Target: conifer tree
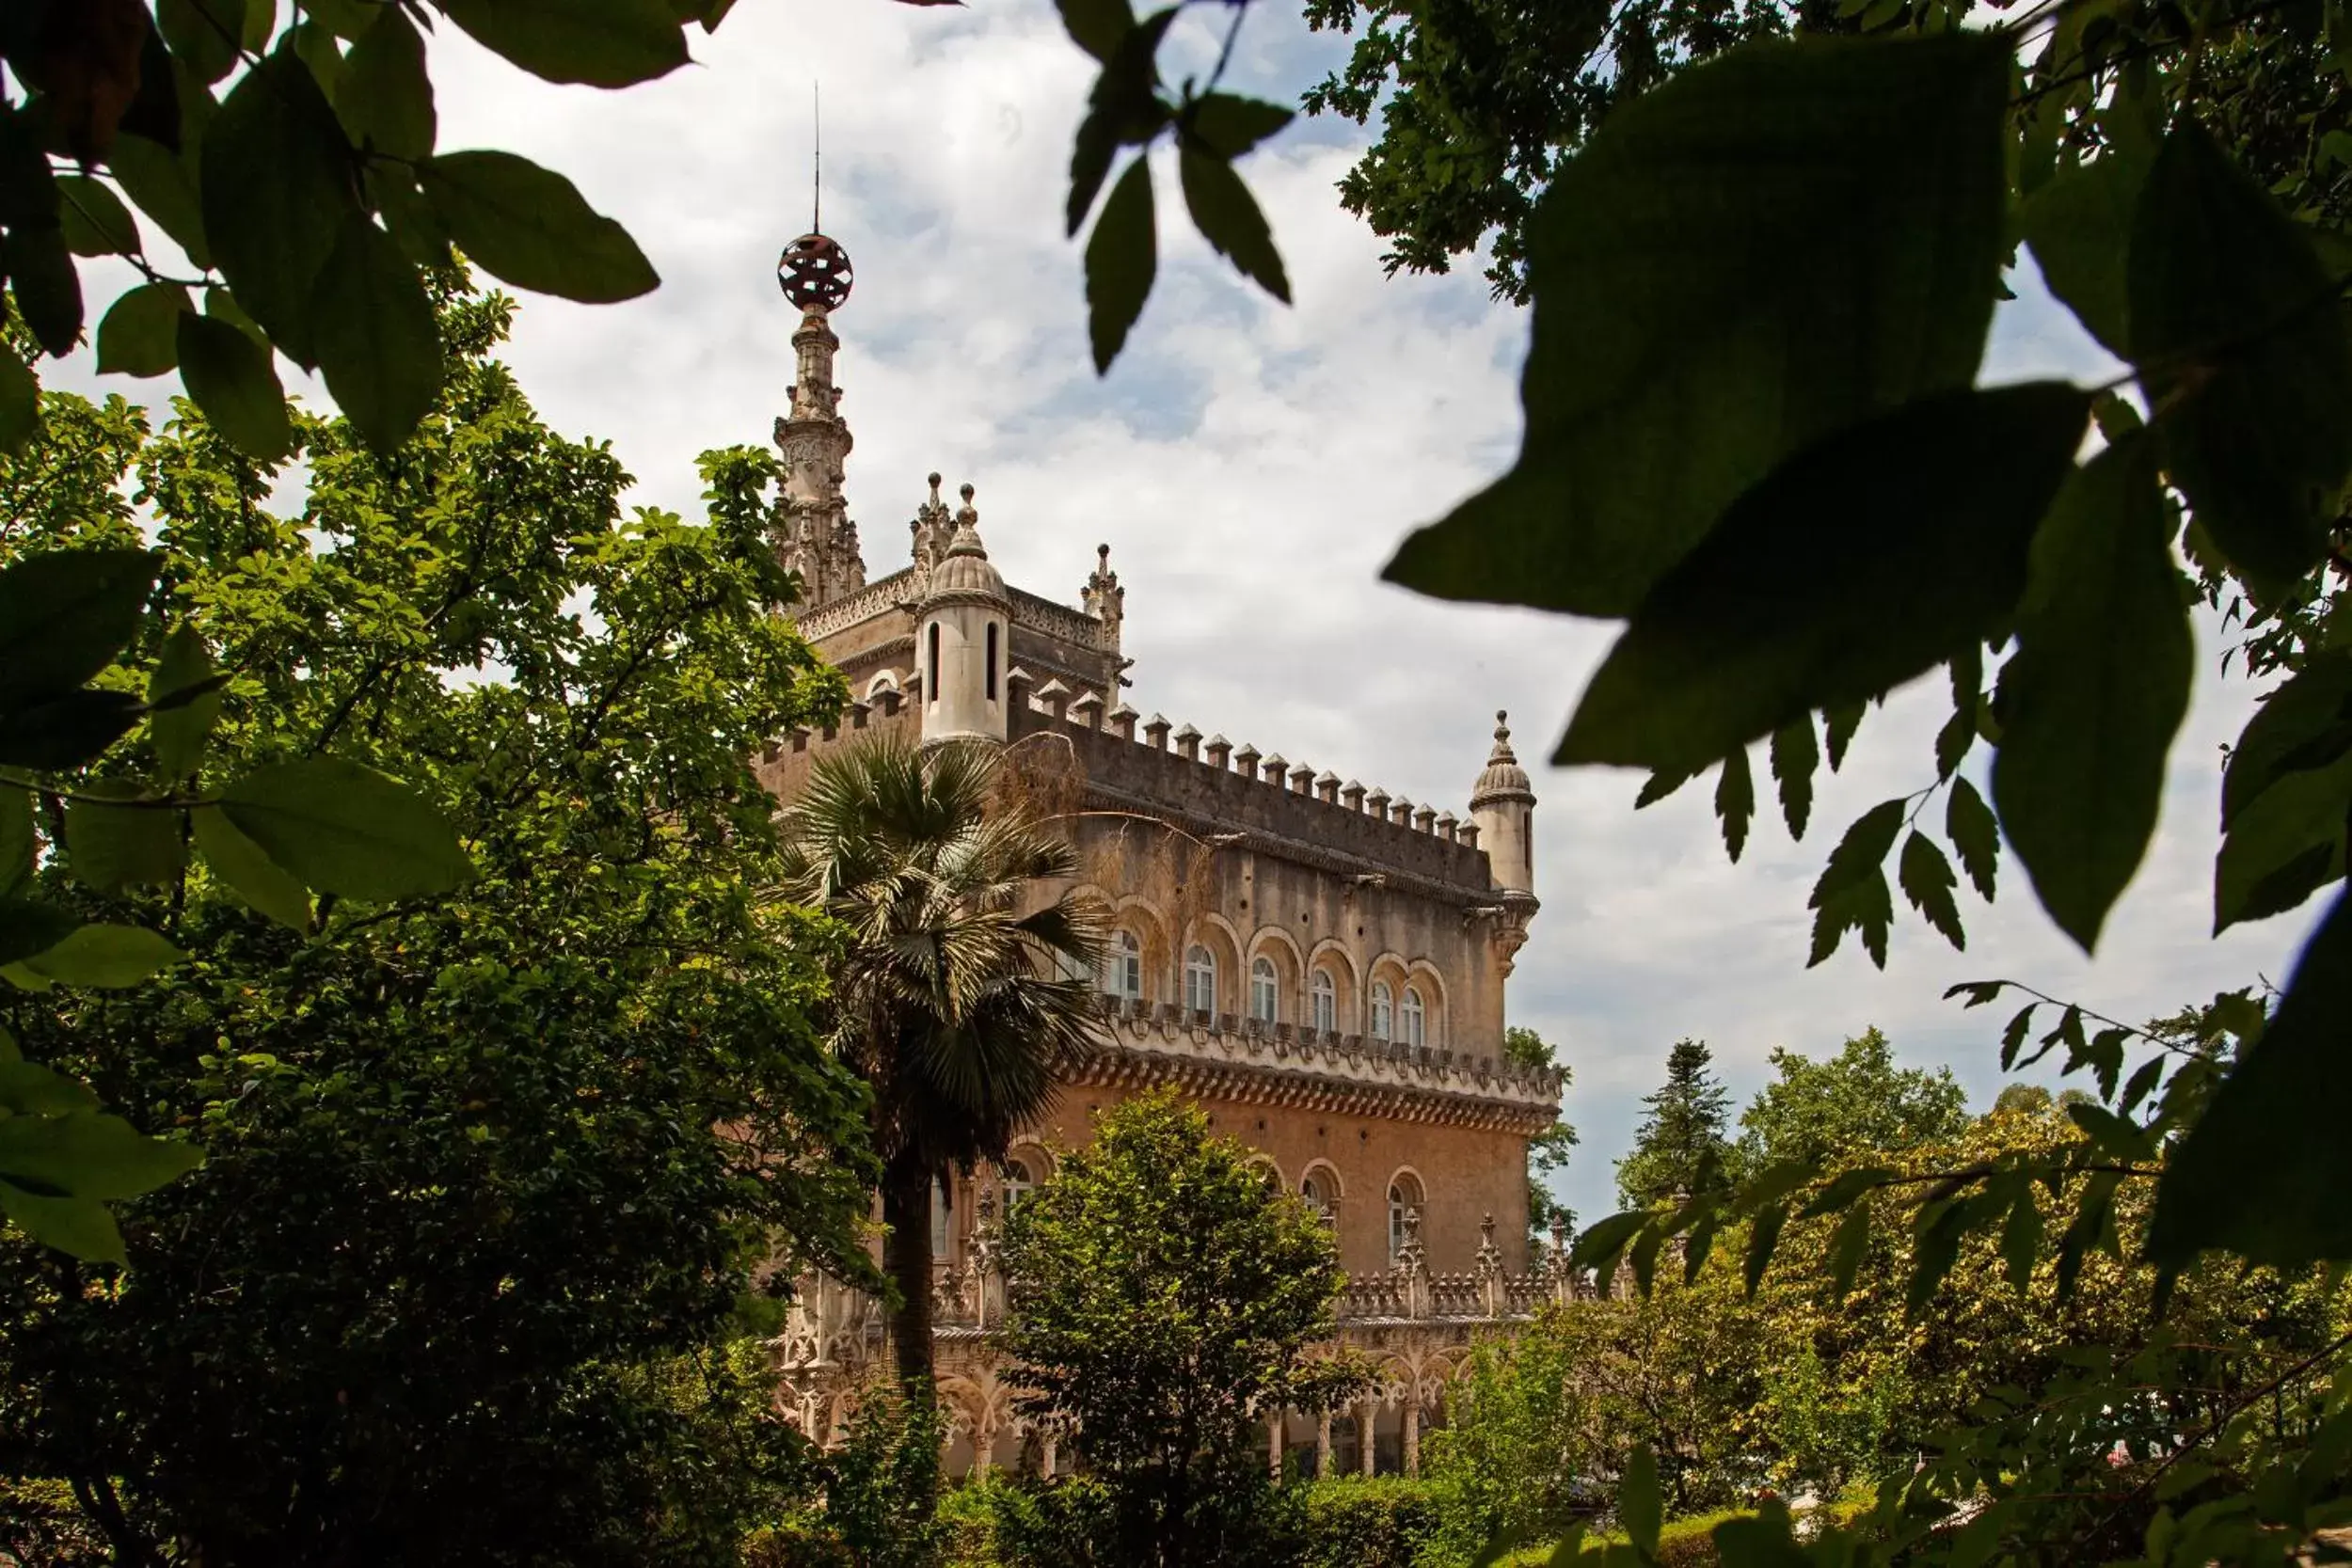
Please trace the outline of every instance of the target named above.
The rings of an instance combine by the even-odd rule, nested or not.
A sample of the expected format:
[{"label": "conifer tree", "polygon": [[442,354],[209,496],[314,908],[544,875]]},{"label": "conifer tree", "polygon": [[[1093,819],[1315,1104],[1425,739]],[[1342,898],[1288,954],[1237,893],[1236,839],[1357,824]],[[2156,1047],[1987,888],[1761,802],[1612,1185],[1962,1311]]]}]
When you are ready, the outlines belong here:
[{"label": "conifer tree", "polygon": [[1709,1069],[1711,1052],[1704,1042],[1685,1037],[1671,1048],[1664,1085],[1643,1101],[1648,1111],[1632,1149],[1617,1165],[1620,1195],[1627,1208],[1642,1207],[1697,1191],[1721,1180],[1722,1164],[1729,1149],[1725,1132],[1729,1094]]}]

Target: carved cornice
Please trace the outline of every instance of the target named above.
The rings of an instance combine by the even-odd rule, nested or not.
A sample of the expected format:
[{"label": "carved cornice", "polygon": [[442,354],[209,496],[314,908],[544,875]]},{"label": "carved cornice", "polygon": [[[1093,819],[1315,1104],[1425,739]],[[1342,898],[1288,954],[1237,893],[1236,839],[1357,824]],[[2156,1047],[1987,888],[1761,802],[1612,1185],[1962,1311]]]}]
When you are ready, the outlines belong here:
[{"label": "carved cornice", "polygon": [[895,610],[907,610],[914,571],[910,566],[873,581],[856,593],[794,617],[803,638],[812,641],[842,631]]},{"label": "carved cornice", "polygon": [[1091,616],[1022,589],[1009,587],[1007,592],[1012,602],[1012,623],[1089,649],[1116,652],[1116,645],[1105,624]]}]

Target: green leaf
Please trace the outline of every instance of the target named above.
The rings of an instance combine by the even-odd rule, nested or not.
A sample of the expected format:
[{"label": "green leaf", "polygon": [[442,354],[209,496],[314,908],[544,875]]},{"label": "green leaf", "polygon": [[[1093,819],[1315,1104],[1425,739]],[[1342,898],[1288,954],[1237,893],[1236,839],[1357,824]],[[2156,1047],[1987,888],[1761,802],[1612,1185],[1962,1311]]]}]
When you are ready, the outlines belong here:
[{"label": "green leaf", "polygon": [[1217,252],[1231,259],[1238,270],[1281,302],[1290,303],[1290,287],[1268,226],[1253,197],[1230,165],[1187,144],[1179,148],[1180,181],[1189,213],[1200,233]]},{"label": "green leaf", "polygon": [[1570,1249],[1568,1263],[1570,1268],[1601,1270],[1613,1263],[1651,1217],[1645,1209],[1619,1212],[1598,1222],[1580,1234]]},{"label": "green leaf", "polygon": [[2089,396],[2069,386],[2042,383],[1934,397],[1878,419],[1800,453],[1736,502],[1714,531],[1657,583],[1589,685],[1554,757],[1560,763],[1602,762],[1666,768],[1700,766],[1820,706],[1870,697],[1931,669],[2009,616],[2024,587],[2032,531],[2068,472],[2088,419]]},{"label": "green leaf", "polygon": [[1710,1533],[1715,1560],[1724,1568],[1808,1568],[1815,1559],[1795,1542],[1791,1519],[1786,1505],[1768,1496],[1759,1505],[1756,1516],[1735,1516],[1716,1525]]},{"label": "green leaf", "polygon": [[2026,198],[2020,208],[2020,225],[2047,287],[2101,343],[2119,355],[2127,353],[2127,258],[2134,214],[2149,169],[2145,161],[2110,150],[2091,163],[2063,170]]},{"label": "green leaf", "polygon": [[20,451],[41,427],[39,379],[12,348],[0,353],[0,454],[13,455]]},{"label": "green leaf", "polygon": [[1772,733],[1770,758],[1783,811],[1792,840],[1802,840],[1808,819],[1813,798],[1813,778],[1820,758],[1810,711]]},{"label": "green leaf", "polygon": [[2165,411],[2156,423],[2168,474],[2186,497],[2199,522],[2261,595],[2273,595],[2321,561],[2337,490],[2352,465],[2352,353],[2335,287],[2302,231],[2194,120],[2185,119],[2162,144],[2137,207],[2130,242],[2129,316],[2131,349],[2150,406]]},{"label": "green leaf", "polygon": [[1644,783],[1634,801],[1634,810],[1642,810],[1671,796],[1692,778],[1692,774],[1681,772],[1653,772]]},{"label": "green leaf", "polygon": [[2159,1266],[2186,1267],[2202,1249],[2229,1249],[2250,1262],[2292,1270],[2312,1260],[2352,1259],[2352,1207],[2343,1197],[2352,1187],[2352,1140],[2344,1137],[2340,1111],[2352,1096],[2352,1053],[2344,1050],[2344,1021],[2352,1016],[2352,895],[2340,891],[2298,959],[2285,993],[2259,1039],[2246,1049],[2200,1117],[2170,1151],[2158,1183],[2146,1252]]},{"label": "green leaf", "polygon": [[[151,806],[108,803],[92,794],[68,801],[65,823],[68,867],[78,882],[105,893],[134,884],[161,885],[176,879],[183,861],[179,812]],[[126,797],[135,793],[135,786],[116,784],[114,788]],[[103,786],[92,783],[82,787],[94,792]]]},{"label": "green leaf", "polygon": [[457,25],[487,48],[546,81],[618,87],[658,78],[689,62],[683,27],[663,0],[442,0],[442,9]]},{"label": "green leaf", "polygon": [[1972,1199],[1952,1199],[1936,1208],[1916,1232],[1913,1252],[1913,1271],[1906,1286],[1906,1317],[1915,1321],[1932,1301],[1936,1291],[1958,1260],[1959,1250],[1976,1209]]},{"label": "green leaf", "polygon": [[85,1085],[44,1067],[24,1061],[19,1055],[0,1063],[0,1106],[11,1114],[25,1116],[59,1115],[100,1108],[95,1094]]},{"label": "green leaf", "polygon": [[353,44],[333,103],[351,141],[397,159],[417,160],[432,154],[437,134],[437,115],[422,40],[405,13],[394,6],[381,6],[381,17]]},{"label": "green leaf", "polygon": [[2088,1253],[2106,1239],[2113,1226],[2112,1199],[2120,1179],[2114,1172],[2094,1172],[2086,1180],[2076,1214],[2058,1242],[2056,1262],[2056,1299],[2062,1304],[2071,1298]]},{"label": "green leaf", "polygon": [[102,1203],[89,1199],[31,1193],[0,1177],[0,1212],[38,1242],[87,1262],[120,1264],[126,1260],[124,1244],[111,1215]]},{"label": "green leaf", "polygon": [[1899,799],[1883,802],[1854,821],[1833,851],[1807,905],[1817,911],[1809,967],[1821,963],[1835,952],[1847,929],[1857,929],[1881,968],[1893,912],[1891,895],[1882,867],[1902,825],[1905,802]]},{"label": "green leaf", "polygon": [[357,41],[371,34],[380,15],[394,8],[377,0],[295,0],[299,9],[317,26],[342,40]]},{"label": "green leaf", "polygon": [[1714,801],[1729,860],[1737,863],[1748,836],[1755,808],[1755,791],[1749,760],[1744,747],[1734,748],[1723,760]]},{"label": "green leaf", "polygon": [[69,249],[77,256],[137,255],[141,248],[138,230],[131,212],[110,187],[97,179],[77,175],[61,175],[56,180],[60,200],[60,230]]},{"label": "green leaf", "polygon": [[2241,921],[2264,918],[2299,906],[2314,890],[2344,874],[2346,816],[2352,816],[2352,753],[2324,768],[2291,772],[2252,799],[2230,822],[2215,863],[2215,933]]},{"label": "green leaf", "polygon": [[129,692],[84,688],[41,700],[0,715],[0,765],[59,771],[93,761],[137,723],[142,705]]},{"label": "green leaf", "polygon": [[1936,736],[1935,760],[1939,782],[1955,774],[1978,735],[1979,710],[1982,705],[1981,645],[1972,641],[1954,653],[1949,664],[1954,701],[1954,714]]},{"label": "green leaf", "polygon": [[181,373],[189,395],[222,436],[246,455],[263,463],[275,463],[287,455],[294,438],[282,391],[270,355],[237,327],[215,317],[185,313],[178,319],[177,337]]},{"label": "green leaf", "polygon": [[1061,19],[1073,41],[1099,62],[1106,63],[1136,24],[1128,0],[1056,0]]},{"label": "green leaf", "polygon": [[1295,117],[1295,111],[1282,105],[1224,93],[1210,93],[1193,103],[1184,122],[1190,135],[1212,155],[1230,163],[1287,126]]},{"label": "green leaf", "polygon": [[9,230],[0,249],[10,292],[26,325],[43,351],[59,358],[72,352],[78,342],[83,321],[83,302],[77,271],[60,229],[19,226]]},{"label": "green leaf", "polygon": [[2195,656],[2194,641],[2169,547],[2169,534],[2151,445],[2137,437],[2101,451],[2061,492],[2034,545],[2030,587],[2017,625],[2018,652],[2002,671],[2004,733],[1993,770],[1994,796],[2005,832],[2052,918],[2089,953],[2111,907],[2137,867],[2155,827],[2169,747],[2185,712]]},{"label": "green leaf", "polygon": [[1864,1196],[1896,1178],[1899,1173],[1889,1167],[1873,1165],[1846,1170],[1834,1179],[1800,1212],[1799,1218],[1807,1219],[1840,1211]]},{"label": "green leaf", "polygon": [[0,1177],[15,1183],[88,1199],[119,1200],[144,1196],[202,1163],[200,1151],[186,1144],[146,1137],[119,1117],[82,1111],[60,1116],[15,1117],[0,1119]]},{"label": "green leaf", "polygon": [[2009,1210],[1999,1244],[2010,1285],[2021,1293],[2028,1289],[2040,1253],[2043,1233],[2043,1222],[2029,1181],[2021,1188]]},{"label": "green leaf", "polygon": [[204,639],[192,624],[183,621],[167,639],[149,686],[151,740],[155,753],[157,777],[168,785],[196,774],[207,741],[219,715],[222,698],[216,686],[184,702],[172,703],[176,695],[214,681],[215,672]]},{"label": "green leaf", "polygon": [[468,257],[497,277],[517,286],[589,303],[609,303],[637,296],[657,288],[660,279],[635,243],[618,223],[592,210],[566,178],[514,154],[495,151],[464,151],[437,156],[418,166],[418,180],[429,205]]},{"label": "green leaf", "polygon": [[277,0],[244,0],[240,42],[246,50],[257,54],[264,52],[276,31]]},{"label": "green leaf", "polygon": [[55,947],[76,930],[82,924],[76,916],[54,903],[11,896],[0,898],[0,965],[10,964]]},{"label": "green leaf", "polygon": [[446,226],[424,198],[412,175],[406,170],[381,165],[371,167],[367,185],[387,229],[406,257],[419,267],[437,268],[453,265],[453,242]]},{"label": "green leaf", "polygon": [[1085,251],[1085,264],[1091,348],[1098,374],[1105,373],[1122,348],[1152,286],[1156,265],[1156,235],[1152,185],[1147,158],[1139,155],[1132,161],[1106,199]]},{"label": "green leaf", "polygon": [[1768,1205],[1777,1203],[1816,1180],[1820,1172],[1819,1160],[1791,1158],[1777,1161],[1743,1184],[1739,1192],[1738,1206],[1742,1212],[1753,1212]]},{"label": "green leaf", "polygon": [[1171,5],[1154,12],[1119,39],[1089,95],[1089,109],[1074,136],[1072,165],[1072,187],[1066,210],[1067,232],[1073,237],[1084,222],[1120,146],[1145,146],[1168,125],[1172,113],[1160,94],[1155,52],[1178,10]]},{"label": "green leaf", "polygon": [[416,270],[387,233],[363,217],[347,217],[343,233],[320,277],[313,309],[316,351],[326,388],[373,450],[387,454],[404,443],[437,398],[444,372],[437,320]]},{"label": "green leaf", "polygon": [[1775,1204],[1762,1209],[1752,1221],[1750,1243],[1744,1260],[1744,1286],[1747,1298],[1753,1299],[1768,1269],[1788,1217],[1788,1208],[1784,1205]]},{"label": "green leaf", "polygon": [[2127,1162],[2152,1162],[2157,1157],[2153,1142],[2148,1132],[2105,1106],[2089,1103],[2074,1103],[2067,1107],[2069,1118],[2101,1148],[2115,1158]]},{"label": "green leaf", "polygon": [[[245,309],[266,329],[275,346],[304,367],[315,366],[313,304],[319,276],[332,254],[345,220],[358,213],[356,171],[349,144],[310,68],[287,45],[281,45],[233,87],[203,137],[201,196],[204,227],[216,264]],[[188,350],[183,325],[182,353],[184,367]],[[238,441],[254,457],[265,453]]]},{"label": "green leaf", "polygon": [[1636,1550],[1655,1557],[1662,1520],[1662,1502],[1655,1456],[1647,1444],[1638,1444],[1627,1458],[1620,1481],[1618,1503],[1619,1521]]},{"label": "green leaf", "polygon": [[216,83],[229,74],[240,57],[240,47],[246,21],[243,0],[155,0],[155,18],[168,50],[203,84]]},{"label": "green leaf", "polygon": [[2269,691],[2230,752],[2222,793],[2222,824],[2227,828],[2265,790],[2293,774],[2331,767],[2352,749],[2352,647],[2316,653],[2282,685]]},{"label": "green leaf", "polygon": [[105,670],[135,632],[162,561],[158,553],[129,549],[65,549],[21,557],[0,571],[0,709],[17,708],[31,700],[71,691]]},{"label": "green leaf", "polygon": [[173,241],[199,270],[213,264],[205,235],[199,192],[199,150],[185,146],[178,153],[138,135],[119,135],[107,153],[107,165],[125,195]]},{"label": "green leaf", "polygon": [[137,985],[185,956],[159,934],[139,927],[93,924],[80,927],[55,945],[20,960],[24,967],[43,979],[56,984],[94,989],[125,989]]},{"label": "green leaf", "polygon": [[2004,107],[2011,68],[2007,44],[1990,33],[1955,33],[1863,47],[1831,40],[1744,44],[1620,105],[1553,178],[1527,231],[1534,328],[1522,382],[1525,444],[1509,475],[1406,541],[1385,571],[1390,579],[1438,596],[1519,603],[1591,615],[1626,616],[1739,499],[1803,449],[1921,395],[1970,386],[1980,359],[2005,252]]},{"label": "green leaf", "polygon": [[162,282],[135,286],[118,298],[99,324],[96,341],[100,372],[119,372],[143,377],[164,374],[178,367],[176,329],[178,316],[193,309],[185,289],[177,283]]},{"label": "green leaf", "polygon": [[412,788],[363,766],[337,758],[318,757],[263,768],[230,784],[219,796],[219,808],[228,820],[280,866],[318,892],[378,901],[449,892],[470,877],[472,868],[450,824]]},{"label": "green leaf", "polygon": [[1645,1300],[1653,1293],[1657,1258],[1665,1239],[1663,1228],[1655,1223],[1644,1227],[1629,1250],[1629,1260],[1632,1269],[1636,1290]]},{"label": "green leaf", "polygon": [[1946,813],[1946,831],[1973,886],[1983,899],[1990,903],[1994,897],[2000,832],[1994,816],[1974,785],[1965,778],[1953,779]]},{"label": "green leaf", "polygon": [[1899,863],[1899,882],[1908,900],[1956,950],[1965,951],[1965,935],[1953,895],[1958,878],[1940,847],[1916,829],[1906,839]]},{"label": "green leaf", "polygon": [[1851,1291],[1854,1278],[1867,1253],[1872,1215],[1869,1204],[1860,1202],[1849,1209],[1832,1237],[1829,1252],[1829,1264],[1835,1299],[1842,1301]]},{"label": "green leaf", "polygon": [[199,807],[192,813],[195,844],[212,871],[257,912],[298,931],[309,932],[312,923],[311,900],[303,883],[276,863],[262,847],[238,830],[216,807]]}]

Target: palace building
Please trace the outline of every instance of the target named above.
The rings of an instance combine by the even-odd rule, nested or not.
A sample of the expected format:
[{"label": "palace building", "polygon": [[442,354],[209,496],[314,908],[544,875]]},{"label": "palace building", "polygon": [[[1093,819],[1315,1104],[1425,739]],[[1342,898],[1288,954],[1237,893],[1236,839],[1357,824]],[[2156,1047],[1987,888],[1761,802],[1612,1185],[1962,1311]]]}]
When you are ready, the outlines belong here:
[{"label": "palace building", "polygon": [[[1572,1289],[1558,1246],[1529,1246],[1525,1145],[1556,1120],[1561,1074],[1518,1069],[1503,1056],[1504,987],[1538,907],[1533,875],[1534,793],[1500,721],[1483,768],[1466,758],[1463,810],[1411,800],[1136,708],[1121,643],[1126,594],[1102,544],[1073,605],[1007,584],[988,555],[972,484],[951,507],[934,472],[913,517],[905,563],[870,580],[842,484],[852,436],[840,411],[832,316],[850,293],[850,265],[835,241],[813,232],[787,247],[778,275],[800,316],[789,410],[774,426],[789,476],[773,514],[780,561],[799,576],[798,628],[848,679],[854,701],[838,725],[777,737],[759,765],[764,784],[788,801],[819,754],[884,733],[927,742],[975,736],[1007,748],[1016,782],[1055,795],[1069,812],[1085,878],[1114,914],[1113,952],[1103,974],[1100,1050],[1066,1085],[1046,1123],[1024,1131],[1005,1165],[943,1185],[933,1199],[939,1387],[952,1428],[949,1471],[1057,1465],[1057,1431],[1021,1418],[989,1337],[1005,1301],[993,1250],[997,1219],[1089,1137],[1091,1113],[1144,1087],[1172,1084],[1262,1156],[1272,1177],[1328,1215],[1348,1280],[1339,1308],[1341,1337],[1381,1368],[1379,1386],[1354,1408],[1322,1419],[1269,1414],[1268,1447],[1313,1472],[1415,1469],[1421,1430],[1442,1418],[1446,1385],[1475,1336],[1524,1319],[1536,1302]],[[868,1372],[885,1365],[879,1305],[834,1281],[804,1278],[776,1348],[787,1410],[814,1437],[835,1436]]]}]

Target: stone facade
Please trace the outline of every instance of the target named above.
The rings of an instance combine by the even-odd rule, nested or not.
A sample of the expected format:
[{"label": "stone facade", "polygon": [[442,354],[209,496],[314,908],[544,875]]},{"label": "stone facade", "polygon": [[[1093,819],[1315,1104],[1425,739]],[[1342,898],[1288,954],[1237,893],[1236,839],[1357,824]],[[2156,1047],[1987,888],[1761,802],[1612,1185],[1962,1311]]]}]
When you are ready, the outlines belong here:
[{"label": "stone facade", "polygon": [[[1415,1468],[1419,1435],[1475,1334],[1522,1321],[1536,1300],[1572,1288],[1555,1247],[1532,1249],[1524,1233],[1526,1142],[1555,1120],[1561,1076],[1515,1069],[1503,1056],[1504,986],[1537,906],[1532,877],[1533,794],[1502,726],[1460,815],[1139,713],[1125,702],[1124,592],[1102,545],[1073,607],[1007,586],[987,558],[973,485],[951,511],[934,473],[910,524],[910,563],[869,583],[840,485],[850,442],[834,384],[830,305],[805,303],[791,414],[776,434],[796,472],[775,509],[779,558],[802,578],[798,627],[847,677],[855,700],[839,725],[776,737],[759,762],[764,784],[787,801],[824,751],[886,733],[923,742],[975,736],[1004,746],[1015,779],[1070,824],[1089,886],[1113,912],[1117,932],[1103,985],[1101,1047],[1041,1125],[1024,1131],[1006,1167],[958,1179],[938,1193],[933,1216],[941,1390],[954,1428],[950,1469],[1057,1463],[1057,1434],[1025,1425],[990,1345],[1004,1299],[993,1253],[997,1215],[1089,1136],[1092,1114],[1132,1092],[1172,1083],[1331,1218],[1348,1282],[1341,1306],[1342,1339],[1369,1353],[1381,1371],[1376,1394],[1335,1419],[1269,1421],[1269,1442],[1317,1468]],[[787,1408],[812,1435],[833,1436],[882,1349],[878,1305],[834,1282],[805,1279],[778,1350]]]}]

